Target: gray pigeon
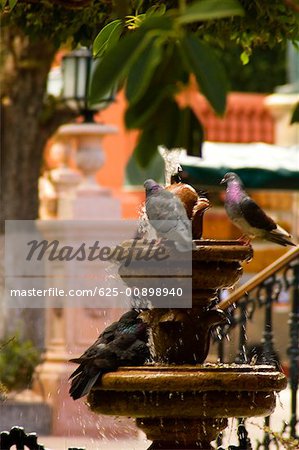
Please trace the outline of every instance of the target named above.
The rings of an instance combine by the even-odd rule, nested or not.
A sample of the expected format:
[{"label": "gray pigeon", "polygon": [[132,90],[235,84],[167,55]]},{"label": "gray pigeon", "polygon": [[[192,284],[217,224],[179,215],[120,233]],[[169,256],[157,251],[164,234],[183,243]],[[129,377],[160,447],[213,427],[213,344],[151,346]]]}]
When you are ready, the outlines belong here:
[{"label": "gray pigeon", "polygon": [[189,220],[184,206],[180,199],[171,192],[166,190],[152,179],[148,179],[144,183],[146,194],[146,213],[150,223],[157,232],[158,237],[173,241],[175,246],[178,251],[188,251],[192,250],[192,232],[191,221]]},{"label": "gray pigeon", "polygon": [[226,184],[225,208],[228,215],[232,222],[243,232],[243,236],[247,237],[248,241],[256,237],[271,241],[283,246],[291,245],[296,246],[290,239],[291,235],[273,221],[249,195],[245,191],[241,180],[238,175],[232,172],[227,172],[219,184]]}]

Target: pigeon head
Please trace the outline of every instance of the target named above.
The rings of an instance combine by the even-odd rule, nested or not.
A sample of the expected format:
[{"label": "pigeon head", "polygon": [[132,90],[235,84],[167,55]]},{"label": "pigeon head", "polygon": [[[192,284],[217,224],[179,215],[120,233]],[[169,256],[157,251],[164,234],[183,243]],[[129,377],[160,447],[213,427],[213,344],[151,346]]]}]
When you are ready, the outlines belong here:
[{"label": "pigeon head", "polygon": [[221,184],[229,184],[231,182],[235,182],[240,185],[242,186],[242,182],[238,175],[236,173],[232,172],[227,172],[229,173],[226,173],[220,183]]},{"label": "pigeon head", "polygon": [[144,186],[146,193],[147,196],[153,194],[154,194],[164,189],[162,186],[157,183],[152,179],[149,179],[144,182]]}]

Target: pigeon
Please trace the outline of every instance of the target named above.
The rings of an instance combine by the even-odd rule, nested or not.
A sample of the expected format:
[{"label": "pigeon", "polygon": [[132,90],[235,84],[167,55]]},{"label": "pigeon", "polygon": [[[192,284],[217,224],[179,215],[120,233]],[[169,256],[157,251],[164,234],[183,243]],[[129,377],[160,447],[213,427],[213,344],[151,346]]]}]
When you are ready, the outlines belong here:
[{"label": "pigeon", "polygon": [[93,345],[86,350],[81,357],[69,360],[80,365],[70,376],[71,384],[69,392],[71,397],[75,400],[87,395],[98,380],[100,380],[103,374],[116,370],[119,366],[133,366],[142,365],[150,358],[150,354],[148,344],[147,325],[139,318],[140,310],[130,310],[121,316],[120,320],[113,323],[103,331]]},{"label": "pigeon", "polygon": [[158,237],[166,239],[173,242],[177,250],[181,252],[192,250],[192,235],[191,222],[188,218],[186,210],[181,200],[173,193],[167,190],[152,179],[148,179],[144,183],[146,194],[146,198],[145,207],[147,216],[150,223],[157,232]]},{"label": "pigeon", "polygon": [[246,243],[249,243],[251,239],[257,237],[285,246],[289,245],[296,246],[290,239],[291,235],[281,227],[261,209],[261,208],[245,191],[241,180],[238,175],[232,172],[227,172],[219,184],[226,184],[225,208],[228,215],[232,222],[243,232],[243,236],[247,237]]}]

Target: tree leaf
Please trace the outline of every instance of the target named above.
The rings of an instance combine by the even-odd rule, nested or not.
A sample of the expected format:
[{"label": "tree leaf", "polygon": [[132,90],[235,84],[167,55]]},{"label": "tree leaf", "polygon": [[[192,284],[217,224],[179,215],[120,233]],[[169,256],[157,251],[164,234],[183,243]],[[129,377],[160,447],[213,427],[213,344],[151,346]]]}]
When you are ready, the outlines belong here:
[{"label": "tree leaf", "polygon": [[139,102],[129,106],[125,114],[125,124],[128,129],[136,129],[145,127],[148,122],[152,120],[153,116],[157,114],[157,110],[163,100],[167,94],[166,90],[157,87],[157,90],[148,90],[145,95],[141,98]]},{"label": "tree leaf", "polygon": [[200,157],[202,156],[202,146],[204,139],[204,129],[201,122],[191,109],[191,117],[190,138],[189,143],[187,147],[187,153],[195,156]]},{"label": "tree leaf", "polygon": [[299,122],[299,102],[298,102],[295,107],[294,111],[293,111],[291,120],[290,124],[296,123]]},{"label": "tree leaf", "polygon": [[146,33],[140,30],[138,30],[127,35],[119,41],[119,43],[108,50],[103,57],[101,63],[96,66],[94,71],[92,77],[89,95],[89,100],[90,104],[96,104],[122,77],[126,75],[129,69],[135,61],[146,44]]},{"label": "tree leaf", "polygon": [[5,7],[7,3],[7,0],[0,0],[0,7],[2,11]]},{"label": "tree leaf", "polygon": [[187,6],[183,13],[177,19],[179,23],[184,24],[201,21],[205,21],[215,19],[219,19],[225,17],[230,17],[236,15],[244,15],[244,10],[240,4],[237,0],[202,0],[200,1],[194,2],[189,6]]},{"label": "tree leaf", "polygon": [[142,23],[139,29],[156,30],[165,31],[169,31],[173,30],[174,24],[174,20],[171,18],[167,16],[162,16],[157,14],[157,15],[153,14],[148,17],[146,17],[144,21]]},{"label": "tree leaf", "polygon": [[126,96],[129,101],[131,105],[137,102],[144,94],[147,89],[155,71],[161,60],[162,56],[161,40],[154,38],[149,43],[146,48],[142,51],[139,57],[134,64],[131,69],[129,73],[126,88]]},{"label": "tree leaf", "polygon": [[[164,111],[157,112],[161,103],[167,98],[171,98],[177,93],[183,78],[182,71],[182,65],[180,62],[181,55],[171,39],[162,47],[163,51],[160,64],[156,68],[153,74],[145,92],[135,103],[130,102],[130,104],[125,116],[125,123],[128,128],[142,128],[146,126],[148,121],[154,122],[156,118],[160,119],[159,114],[164,115]],[[160,127],[159,122],[156,127]],[[133,70],[134,66],[130,69]]]},{"label": "tree leaf", "polygon": [[180,110],[175,101],[169,98],[165,98],[159,105],[159,107],[156,112],[154,120],[149,122],[144,126],[137,145],[135,149],[134,154],[141,167],[146,167],[155,155],[158,146],[161,145],[169,149],[176,147],[177,140],[176,138],[180,120]]},{"label": "tree leaf", "polygon": [[133,11],[134,10],[138,12],[141,8],[142,8],[144,0],[136,0],[132,2]]},{"label": "tree leaf", "polygon": [[240,56],[240,58],[242,62],[243,65],[247,65],[249,62],[249,54],[245,51],[243,51]]},{"label": "tree leaf", "polygon": [[203,128],[199,120],[190,107],[181,110],[180,117],[180,126],[181,130],[179,130],[181,137],[181,142],[178,138],[179,147],[186,148],[188,155],[198,156],[197,157],[201,156],[201,149],[204,138],[204,133]]},{"label": "tree leaf", "polygon": [[178,132],[180,125],[180,110],[177,104],[174,99],[170,98],[166,98],[161,103],[157,112],[156,117],[156,121],[157,123],[155,128],[156,138],[159,145],[162,145],[169,149],[175,148],[179,147],[177,138]]},{"label": "tree leaf", "polygon": [[165,4],[161,4],[159,5],[154,5],[149,8],[148,9],[146,12],[146,16],[149,17],[154,14],[161,16],[165,14],[166,10],[166,6]]},{"label": "tree leaf", "polygon": [[134,152],[129,160],[125,172],[125,185],[142,186],[145,180],[149,178],[153,178],[159,183],[164,183],[164,174],[165,166],[163,158],[157,150],[152,147],[148,150],[151,153],[150,158],[151,158],[149,164],[145,167],[141,167],[140,163],[136,159],[136,155]]},{"label": "tree leaf", "polygon": [[134,157],[141,168],[146,168],[157,154],[158,144],[156,137],[155,130],[153,127],[149,126],[143,130],[139,137],[137,145],[134,150]]},{"label": "tree leaf", "polygon": [[9,0],[9,6],[11,10],[15,7],[18,1],[19,0]]},{"label": "tree leaf", "polygon": [[107,51],[113,46],[118,43],[119,40],[123,30],[123,24],[121,23],[118,27],[116,26],[110,35],[107,43],[106,50]]},{"label": "tree leaf", "polygon": [[120,19],[115,20],[115,21],[108,23],[105,27],[100,30],[93,43],[93,57],[101,57],[109,47],[113,44],[117,42],[121,34],[122,28],[122,23]]},{"label": "tree leaf", "polygon": [[224,69],[222,65],[212,49],[206,44],[199,40],[195,35],[188,34],[181,40],[182,56],[183,60],[191,72],[193,72],[201,89],[202,92],[206,97],[215,111],[220,115],[224,113],[226,104],[226,95],[228,83]]}]

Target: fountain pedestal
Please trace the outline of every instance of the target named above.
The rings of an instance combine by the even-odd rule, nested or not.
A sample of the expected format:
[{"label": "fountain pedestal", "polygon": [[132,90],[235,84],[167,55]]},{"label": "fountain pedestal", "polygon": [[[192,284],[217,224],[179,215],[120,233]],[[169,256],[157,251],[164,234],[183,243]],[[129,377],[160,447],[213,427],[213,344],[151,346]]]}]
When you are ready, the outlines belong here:
[{"label": "fountain pedestal", "polygon": [[[211,449],[211,443],[226,426],[228,417],[242,417],[263,416],[271,414],[275,406],[275,392],[286,388],[286,377],[272,366],[224,365],[199,365],[207,358],[212,327],[222,322],[225,317],[224,312],[215,308],[217,289],[232,286],[237,282],[243,272],[240,262],[252,257],[252,247],[241,245],[236,241],[196,241],[196,248],[192,253],[192,309],[154,309],[143,312],[141,317],[148,324],[151,335],[155,365],[131,368],[121,368],[117,371],[105,374],[98,385],[93,388],[88,397],[89,406],[94,412],[108,415],[136,417],[138,425],[153,442],[149,449]],[[124,280],[134,276],[140,280],[141,275],[130,268],[121,267],[120,273]]]}]

